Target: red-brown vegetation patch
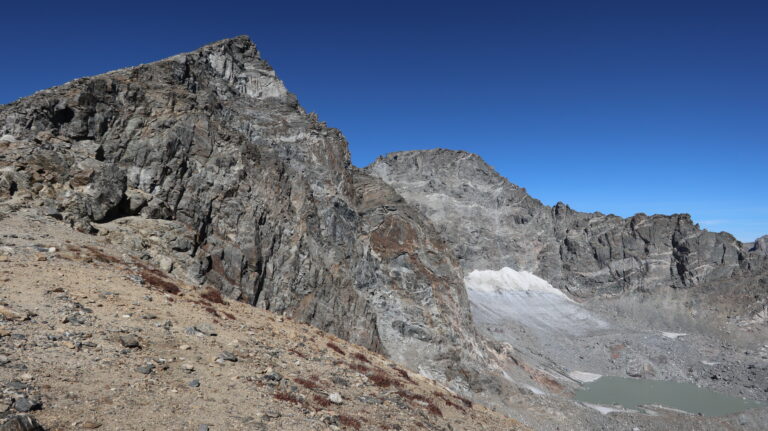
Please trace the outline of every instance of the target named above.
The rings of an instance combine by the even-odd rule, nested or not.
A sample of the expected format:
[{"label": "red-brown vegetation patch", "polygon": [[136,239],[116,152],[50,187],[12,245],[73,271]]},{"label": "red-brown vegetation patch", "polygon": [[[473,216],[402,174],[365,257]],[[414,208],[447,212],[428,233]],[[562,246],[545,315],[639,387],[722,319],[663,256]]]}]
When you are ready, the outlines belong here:
[{"label": "red-brown vegetation patch", "polygon": [[364,374],[370,371],[370,368],[362,364],[356,363],[351,363],[353,364],[349,364],[349,368]]},{"label": "red-brown vegetation patch", "polygon": [[290,348],[289,351],[290,352],[306,360],[308,357],[304,354],[294,348]]},{"label": "red-brown vegetation patch", "polygon": [[362,362],[369,363],[371,363],[370,362],[367,357],[364,354],[357,352],[353,354],[352,353],[352,357]]},{"label": "red-brown vegetation patch", "polygon": [[392,386],[399,387],[400,383],[382,372],[377,372],[370,376],[369,375],[369,380],[377,386],[382,387],[388,387]]},{"label": "red-brown vegetation patch", "polygon": [[318,394],[313,394],[313,399],[315,403],[322,407],[327,407],[331,405],[331,404],[330,400],[326,397]]},{"label": "red-brown vegetation patch", "polygon": [[202,293],[200,296],[204,299],[216,304],[226,304],[219,290],[212,288],[208,288],[206,292]]},{"label": "red-brown vegetation patch", "polygon": [[336,344],[332,342],[329,342],[325,345],[343,356],[345,356],[346,355],[344,351]]},{"label": "red-brown vegetation patch", "polygon": [[472,408],[473,404],[474,403],[470,400],[459,395],[454,395],[454,398],[458,399],[460,401],[468,408]]},{"label": "red-brown vegetation patch", "polygon": [[[433,415],[442,417],[443,416],[442,412],[430,399],[425,396],[418,394],[402,390],[395,392],[402,398],[412,401],[417,401],[424,404],[418,404],[425,408]],[[426,406],[423,405],[426,404]]]},{"label": "red-brown vegetation patch", "polygon": [[435,405],[431,403],[429,403],[427,407],[427,409],[432,415],[442,417],[443,415],[441,410]]},{"label": "red-brown vegetation patch", "polygon": [[[95,247],[86,245],[87,246],[83,246],[89,253],[90,257],[94,260],[104,263],[118,264],[123,262],[121,260],[113,256],[109,255],[105,253],[101,250]],[[80,251],[78,250],[72,250],[75,251]]]},{"label": "red-brown vegetation patch", "polygon": [[410,376],[407,371],[396,366],[392,366],[393,369],[402,377],[406,380],[411,383],[415,383]]},{"label": "red-brown vegetation patch", "polygon": [[139,272],[139,274],[143,280],[151,286],[170,294],[177,295],[179,294],[181,290],[177,284],[170,281],[162,277],[155,275],[154,271],[143,270]]},{"label": "red-brown vegetation patch", "polygon": [[446,405],[462,412],[466,412],[465,408],[454,402],[445,394],[440,392],[436,391],[432,394],[439,398],[443,400],[443,401]]},{"label": "red-brown vegetation patch", "polygon": [[402,390],[400,390],[396,392],[400,397],[413,401],[414,400],[418,400],[420,401],[429,403],[430,402],[425,396]]},{"label": "red-brown vegetation patch", "polygon": [[221,318],[221,315],[224,315],[227,319],[232,320],[237,320],[235,315],[226,311],[218,310],[214,307],[213,303],[209,302],[205,299],[189,299],[189,302],[202,306],[204,310],[212,314],[217,317]]},{"label": "red-brown vegetation patch", "polygon": [[318,388],[317,379],[318,378],[313,378],[312,380],[299,377],[294,379],[295,382],[303,386],[308,389],[314,390]]},{"label": "red-brown vegetation patch", "polygon": [[307,355],[306,355],[291,347],[291,348],[287,350],[302,359],[307,359]]},{"label": "red-brown vegetation patch", "polygon": [[297,404],[302,404],[301,400],[295,395],[289,392],[282,391],[278,391],[273,394],[274,398],[278,400],[289,402]]},{"label": "red-brown vegetation patch", "polygon": [[205,311],[219,318],[221,317],[218,313],[214,308],[210,306],[207,306],[203,308]]},{"label": "red-brown vegetation patch", "polygon": [[344,426],[352,428],[356,430],[359,430],[362,424],[361,424],[360,420],[357,419],[347,415],[342,414],[338,416],[339,422],[341,424]]}]

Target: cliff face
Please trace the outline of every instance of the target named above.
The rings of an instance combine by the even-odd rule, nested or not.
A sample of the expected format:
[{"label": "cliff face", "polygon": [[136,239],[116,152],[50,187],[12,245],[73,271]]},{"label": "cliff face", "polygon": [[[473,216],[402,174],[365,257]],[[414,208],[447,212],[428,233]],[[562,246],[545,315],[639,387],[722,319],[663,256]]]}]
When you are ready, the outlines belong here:
[{"label": "cliff face", "polygon": [[678,288],[714,285],[723,282],[730,284],[765,273],[766,263],[759,245],[747,252],[731,234],[709,232],[699,229],[686,214],[648,216],[641,214],[626,218],[603,214],[578,212],[561,203],[553,207],[546,206],[498,174],[478,156],[460,151],[430,150],[393,153],[378,159],[365,170],[394,187],[408,202],[422,210],[435,225],[457,256],[465,271],[510,267],[535,273],[558,287],[580,296],[637,291],[653,291],[666,287]]},{"label": "cliff face", "polygon": [[[37,207],[83,231],[99,234],[145,252],[145,258],[186,279],[216,286],[228,296],[307,322],[346,339],[405,361],[409,365],[466,387],[466,373],[446,371],[446,358],[475,342],[460,268],[427,220],[380,180],[360,173],[351,164],[345,137],[304,111],[246,37],[238,37],[154,63],[77,80],[0,107],[0,204],[5,212],[22,207]],[[464,368],[480,367],[468,359]]]}]

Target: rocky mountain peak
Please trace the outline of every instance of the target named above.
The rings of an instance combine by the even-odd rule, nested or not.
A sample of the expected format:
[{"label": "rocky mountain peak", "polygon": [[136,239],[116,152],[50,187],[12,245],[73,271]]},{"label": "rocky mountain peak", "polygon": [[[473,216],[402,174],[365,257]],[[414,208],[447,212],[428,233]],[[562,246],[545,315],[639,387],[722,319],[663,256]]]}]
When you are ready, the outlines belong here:
[{"label": "rocky mountain peak", "polygon": [[[186,66],[189,70],[189,74],[205,77],[209,68],[215,73],[215,77],[224,81],[227,85],[226,89],[240,96],[245,96],[257,99],[276,99],[296,105],[295,96],[289,94],[284,85],[277,77],[273,69],[262,59],[254,43],[246,36],[239,36],[234,38],[223,40],[203,47],[188,54],[178,55],[167,59]],[[225,98],[229,96],[228,91],[219,91],[218,96]],[[189,78],[192,76],[184,76],[181,78]],[[194,85],[195,79],[190,82]]]},{"label": "rocky mountain peak", "polygon": [[[389,176],[395,181],[401,166],[407,165],[413,168],[413,172],[423,181],[437,181],[446,176],[452,175],[458,180],[463,180],[469,186],[474,175],[485,177],[485,183],[519,189],[519,187],[507,181],[491,166],[484,161],[480,156],[466,151],[437,148],[438,149],[395,152],[381,156],[368,168],[379,177]],[[443,171],[442,175],[435,174]],[[465,177],[458,177],[459,173]]]}]

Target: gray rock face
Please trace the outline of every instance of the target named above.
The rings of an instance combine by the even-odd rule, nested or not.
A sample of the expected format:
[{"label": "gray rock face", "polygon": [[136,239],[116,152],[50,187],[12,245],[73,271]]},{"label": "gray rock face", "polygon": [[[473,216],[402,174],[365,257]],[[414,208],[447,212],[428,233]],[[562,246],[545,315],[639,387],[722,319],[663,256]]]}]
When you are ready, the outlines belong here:
[{"label": "gray rock face", "polygon": [[747,253],[731,234],[710,232],[699,229],[686,214],[648,216],[641,214],[626,218],[598,213],[580,213],[561,203],[549,208],[497,173],[478,156],[463,151],[438,150],[393,153],[379,158],[364,170],[389,184],[411,204],[421,209],[435,225],[457,256],[465,271],[508,267],[532,272],[560,288],[580,296],[633,291],[652,291],[665,287],[680,288],[715,284],[722,281],[755,276],[766,268],[764,256],[758,256],[761,245]]},{"label": "gray rock face", "polygon": [[768,256],[768,234],[755,240],[755,242],[750,244],[750,247],[748,247],[749,252],[757,254],[761,254],[767,256]]},{"label": "gray rock face", "polygon": [[382,352],[464,389],[472,383],[466,378],[485,366],[461,346],[478,345],[471,325],[461,269],[428,220],[379,179],[365,175],[351,165],[347,144],[341,133],[306,113],[245,36],[220,42],[157,62],[81,79],[33,95],[0,108],[0,204],[5,212],[19,206],[41,206],[85,232],[100,232],[150,255],[157,265],[195,282],[213,284],[228,296],[280,313],[285,313],[351,341]]}]

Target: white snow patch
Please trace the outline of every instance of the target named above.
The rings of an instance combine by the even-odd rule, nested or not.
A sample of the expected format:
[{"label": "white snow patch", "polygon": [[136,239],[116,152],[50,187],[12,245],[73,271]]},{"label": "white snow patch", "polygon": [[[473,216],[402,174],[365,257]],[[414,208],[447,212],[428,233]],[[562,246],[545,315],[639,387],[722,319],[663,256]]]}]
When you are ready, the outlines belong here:
[{"label": "white snow patch", "polygon": [[500,327],[520,325],[543,332],[548,337],[554,333],[562,333],[570,336],[591,334],[609,327],[606,322],[596,317],[582,306],[569,298],[565,293],[555,288],[545,280],[525,271],[517,271],[507,267],[497,270],[475,270],[466,275],[464,281],[472,307],[472,314],[478,324]]},{"label": "white snow patch", "polygon": [[680,414],[689,415],[693,415],[693,413],[678,409],[673,408],[658,404],[651,404],[646,407],[675,412]]},{"label": "white snow patch", "polygon": [[665,332],[662,332],[662,335],[667,338],[674,339],[672,340],[688,335],[685,333]]},{"label": "white snow patch", "polygon": [[596,410],[600,412],[600,413],[604,415],[615,412],[623,412],[632,411],[621,408],[618,408],[600,405],[588,403],[581,403],[586,406]]},{"label": "white snow patch", "polygon": [[709,361],[701,360],[703,361],[699,361],[704,365],[711,366],[717,365],[720,363],[718,362]]},{"label": "white snow patch", "polygon": [[545,280],[527,271],[516,271],[507,267],[497,271],[491,270],[476,270],[467,275],[464,280],[467,289],[478,292],[489,293],[520,292],[543,293],[555,295],[572,302],[563,292],[555,288]]},{"label": "white snow patch", "polygon": [[588,383],[593,382],[597,380],[602,377],[602,375],[593,373],[578,371],[573,371],[568,374],[568,376],[575,380],[579,381],[581,383]]}]

